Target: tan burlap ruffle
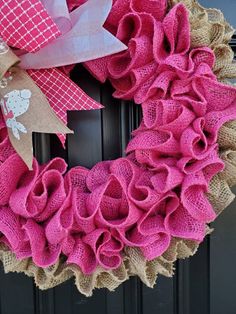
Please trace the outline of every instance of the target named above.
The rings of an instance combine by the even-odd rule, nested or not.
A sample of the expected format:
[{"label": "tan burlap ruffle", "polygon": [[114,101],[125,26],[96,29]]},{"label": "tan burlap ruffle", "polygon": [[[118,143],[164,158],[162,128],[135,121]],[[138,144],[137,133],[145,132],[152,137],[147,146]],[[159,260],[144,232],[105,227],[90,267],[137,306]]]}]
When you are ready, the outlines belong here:
[{"label": "tan burlap ruffle", "polygon": [[45,269],[37,267],[33,262],[31,258],[22,260],[16,259],[15,255],[2,245],[0,247],[0,258],[3,264],[6,273],[11,272],[24,273],[30,277],[34,277],[35,283],[40,289],[45,290],[56,286],[75,276],[75,284],[80,292],[87,296],[91,296],[94,288],[106,288],[112,291],[131,276],[139,276],[142,281],[149,287],[153,287],[156,281],[157,275],[159,274],[170,277],[174,274],[174,262],[179,258],[186,258],[194,255],[198,247],[194,241],[185,241],[178,239],[173,239],[169,248],[164,255],[152,261],[148,262],[146,261],[140,251],[134,248],[126,248],[124,261],[118,269],[111,271],[107,271],[98,267],[91,276],[85,276],[76,265],[66,265],[62,258],[58,262],[57,264]]},{"label": "tan burlap ruffle", "polygon": [[[134,248],[126,248],[123,264],[117,270],[109,271],[99,268],[90,276],[85,276],[76,265],[66,265],[62,257],[57,264],[45,269],[37,267],[32,261],[32,259],[17,260],[14,254],[8,250],[5,246],[0,245],[0,258],[2,262],[6,273],[11,272],[22,272],[29,276],[34,278],[36,285],[41,289],[45,290],[56,286],[64,282],[70,278],[75,277],[75,283],[79,291],[87,296],[91,295],[94,288],[107,288],[112,291],[131,276],[138,276],[148,287],[153,287],[159,274],[170,277],[174,274],[174,262],[178,259],[182,259],[187,258],[195,254],[198,248],[198,243],[192,241],[177,239],[173,239],[169,249],[160,257],[148,263],[139,250]],[[234,54],[228,43],[234,32],[233,28],[226,22],[223,15],[219,10],[213,9],[206,9],[199,5],[197,1],[193,0],[169,0],[169,5],[172,6],[182,1],[190,11],[191,33],[192,47],[208,46],[212,48],[216,57],[214,71],[220,81],[230,83],[230,79],[236,78],[236,65],[233,61]],[[230,189],[236,182],[236,121],[232,121],[224,125],[221,129],[218,142],[219,144],[221,156],[225,163],[225,170],[212,179],[208,196],[218,215],[233,201],[235,196]],[[209,228],[206,233],[210,232]]]}]

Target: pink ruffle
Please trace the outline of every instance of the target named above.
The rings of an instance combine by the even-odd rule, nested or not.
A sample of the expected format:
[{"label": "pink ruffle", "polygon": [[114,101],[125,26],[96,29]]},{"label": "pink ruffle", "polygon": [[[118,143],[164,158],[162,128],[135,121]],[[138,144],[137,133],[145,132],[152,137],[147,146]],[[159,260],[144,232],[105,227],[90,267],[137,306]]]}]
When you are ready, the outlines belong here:
[{"label": "pink ruffle", "polygon": [[[85,63],[93,75],[102,81],[109,78],[115,89],[114,96],[124,99],[134,99],[136,103],[142,103],[143,118],[139,128],[133,132],[133,137],[127,148],[127,157],[111,161],[100,162],[90,170],[82,167],[76,167],[66,173],[66,163],[58,157],[42,167],[34,160],[33,171],[29,171],[23,162],[14,152],[10,145],[6,130],[1,117],[0,130],[0,221],[1,240],[20,258],[31,257],[37,266],[46,267],[55,264],[61,254],[66,257],[68,263],[78,265],[85,274],[92,274],[98,265],[106,269],[115,269],[122,263],[124,246],[139,247],[148,261],[161,255],[168,249],[172,237],[202,241],[205,235],[206,224],[214,220],[216,215],[206,196],[211,178],[222,170],[224,165],[219,157],[217,141],[219,129],[227,121],[236,119],[236,89],[217,82],[212,70],[214,62],[214,54],[208,47],[202,47],[190,51],[190,39],[187,9],[181,4],[174,6],[167,14],[167,1],[151,0],[145,1],[145,7],[142,0],[115,0],[110,14],[105,26],[127,44],[128,50],[119,54]],[[69,0],[71,9],[85,2]]]}]

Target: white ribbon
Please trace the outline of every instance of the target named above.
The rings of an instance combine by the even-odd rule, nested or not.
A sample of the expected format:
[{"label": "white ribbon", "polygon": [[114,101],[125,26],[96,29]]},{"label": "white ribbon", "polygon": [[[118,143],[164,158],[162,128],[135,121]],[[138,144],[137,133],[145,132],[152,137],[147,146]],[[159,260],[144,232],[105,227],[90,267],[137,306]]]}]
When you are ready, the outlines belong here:
[{"label": "white ribbon", "polygon": [[75,10],[70,13],[68,11],[66,0],[41,0],[50,15],[58,26],[62,33],[62,35],[36,53],[27,53],[20,56],[21,62],[21,67],[25,69],[34,69],[49,68],[68,65],[92,60],[109,55],[114,54],[127,49],[125,45],[110,33],[102,27],[103,26],[112,7],[112,0],[89,0]]}]

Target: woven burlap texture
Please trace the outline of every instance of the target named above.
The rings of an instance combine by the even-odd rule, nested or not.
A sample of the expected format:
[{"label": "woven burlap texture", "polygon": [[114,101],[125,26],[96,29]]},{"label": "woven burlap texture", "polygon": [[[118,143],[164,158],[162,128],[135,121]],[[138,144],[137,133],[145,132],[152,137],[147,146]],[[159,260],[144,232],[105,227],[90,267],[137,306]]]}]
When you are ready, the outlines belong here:
[{"label": "woven burlap texture", "polygon": [[156,281],[157,274],[161,274],[168,277],[172,276],[174,272],[174,261],[179,258],[184,258],[192,256],[197,251],[197,246],[195,242],[191,241],[185,241],[178,239],[173,239],[169,248],[164,255],[152,261],[148,262],[145,260],[140,251],[134,248],[126,248],[124,260],[122,264],[118,269],[111,271],[106,271],[98,267],[92,275],[88,276],[84,275],[76,265],[66,265],[62,258],[60,259],[57,264],[45,269],[37,267],[32,261],[32,259],[18,260],[13,253],[8,250],[5,246],[0,246],[0,258],[3,264],[6,273],[11,272],[24,273],[30,277],[34,277],[35,282],[38,287],[43,290],[55,287],[74,276],[75,278],[75,283],[79,291],[86,296],[91,296],[94,288],[106,288],[112,291],[131,276],[137,275],[148,287],[153,287]]},{"label": "woven burlap texture", "polygon": [[[169,248],[162,256],[150,262],[146,261],[140,251],[134,248],[126,248],[122,265],[117,270],[109,271],[99,268],[90,276],[84,275],[76,265],[67,265],[62,257],[57,264],[45,269],[37,267],[32,261],[32,259],[17,260],[14,254],[8,250],[4,245],[0,246],[0,258],[2,262],[6,273],[11,272],[22,272],[29,276],[34,278],[36,285],[41,289],[45,290],[56,286],[64,282],[70,278],[75,277],[75,283],[79,291],[87,296],[91,296],[94,288],[106,288],[112,291],[131,276],[138,276],[148,287],[153,287],[159,274],[170,277],[174,274],[174,262],[178,259],[182,259],[187,258],[195,254],[198,248],[198,243],[193,241],[178,239],[173,239]],[[192,47],[209,46],[215,52],[216,59],[214,71],[220,81],[229,83],[229,79],[236,78],[236,66],[233,60],[233,52],[228,44],[234,32],[233,28],[226,22],[223,15],[219,10],[213,9],[206,9],[199,5],[198,1],[190,0],[168,0],[171,7],[180,2],[184,3],[188,7],[190,15]],[[218,142],[219,144],[221,156],[225,163],[225,170],[212,179],[208,196],[218,215],[234,200],[234,195],[230,189],[236,182],[236,121],[232,121],[224,125],[221,129]],[[206,233],[210,232],[209,228]]]}]

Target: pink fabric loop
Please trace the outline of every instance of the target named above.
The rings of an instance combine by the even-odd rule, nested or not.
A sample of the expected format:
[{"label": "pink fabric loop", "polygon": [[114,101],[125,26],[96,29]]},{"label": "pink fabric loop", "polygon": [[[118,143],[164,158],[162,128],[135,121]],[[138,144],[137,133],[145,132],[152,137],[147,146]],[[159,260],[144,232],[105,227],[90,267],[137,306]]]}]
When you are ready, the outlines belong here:
[{"label": "pink fabric loop", "polygon": [[170,154],[174,154],[174,155],[178,154],[179,150],[179,145],[178,143],[171,132],[164,132],[148,130],[148,131],[143,132],[138,134],[132,139],[128,145],[126,152],[128,153],[132,151],[139,152],[137,151],[144,150],[150,150],[161,153]]},{"label": "pink fabric loop", "polygon": [[79,265],[85,274],[91,274],[96,268],[99,265],[105,269],[113,269],[118,268],[122,260],[121,256],[121,252],[123,248],[123,244],[116,238],[111,235],[110,232],[104,229],[98,229],[81,238],[78,238],[73,249],[68,258],[67,263],[73,263]]},{"label": "pink fabric loop", "polygon": [[183,157],[179,160],[177,164],[180,170],[184,172],[186,174],[192,174],[196,173],[200,171],[203,171],[203,173],[208,172],[209,167],[213,167],[212,173],[211,177],[212,177],[219,172],[223,170],[224,166],[223,162],[220,158],[218,152],[218,147],[217,147],[211,151],[207,156],[207,157],[201,160],[195,160],[194,158],[190,157]]},{"label": "pink fabric loop", "polygon": [[[152,61],[153,59],[152,48],[152,44],[149,38],[146,35],[131,39],[129,43],[129,49],[123,53],[113,57],[110,61],[108,67],[109,65],[109,70],[110,74],[114,79],[118,79],[126,75],[128,75],[131,70],[135,68],[139,68]],[[144,56],[144,46],[146,54]]]},{"label": "pink fabric loop", "polygon": [[164,157],[166,156],[159,153],[161,152],[157,152],[152,150],[141,150],[135,152],[135,159],[142,165],[146,167],[150,170],[156,170],[161,164],[161,166],[167,162],[168,163],[170,159],[176,164],[176,160],[177,156],[173,157],[174,158],[168,157]]},{"label": "pink fabric loop", "polygon": [[171,238],[169,234],[165,233],[159,233],[156,235],[156,239],[151,243],[150,244],[140,248],[144,256],[150,261],[162,255],[167,249],[169,247]]},{"label": "pink fabric loop", "polygon": [[119,230],[114,230],[113,233],[115,236],[116,237],[120,238],[122,241],[126,246],[135,247],[139,247],[139,248],[150,245],[152,243],[160,236],[156,234],[155,235],[151,235],[147,236],[140,233],[138,229],[137,225],[132,226],[134,227],[128,229],[128,230],[123,229]]},{"label": "pink fabric loop", "polygon": [[165,232],[170,233],[166,230],[165,225],[165,219],[166,213],[171,213],[177,209],[179,205],[179,199],[177,195],[173,192],[168,192],[170,193],[163,194],[159,201],[149,209],[145,215],[141,218],[138,224],[138,230],[143,236],[147,236],[154,235],[159,232]]},{"label": "pink fabric loop", "polygon": [[121,252],[123,248],[123,243],[119,240],[118,239],[113,237],[110,232],[104,229],[97,229],[83,238],[84,242],[90,246],[93,250],[96,255],[97,260],[99,265],[106,269],[114,269],[119,267],[121,263],[122,259],[121,258]]},{"label": "pink fabric loop", "polygon": [[70,196],[68,196],[61,207],[59,209],[47,222],[47,223],[45,227],[45,234],[48,241],[53,245],[58,245],[63,243],[69,235],[69,231],[73,228],[74,218],[71,204],[71,200]]},{"label": "pink fabric loop", "polygon": [[200,66],[204,66],[205,70],[202,74],[207,75],[205,74],[212,76],[210,77],[214,77],[214,74],[212,73],[212,69],[215,63],[215,55],[210,48],[206,47],[199,47],[201,48],[196,48],[191,51],[190,51],[189,55],[190,59],[194,65],[196,73],[197,73],[199,72],[198,67]]},{"label": "pink fabric loop", "polygon": [[58,157],[51,160],[46,164],[42,165],[39,166],[39,171],[40,169],[39,175],[40,177],[45,174],[45,173],[49,171],[54,170],[58,172],[62,175],[64,175],[66,173],[67,169],[67,165],[64,159]]},{"label": "pink fabric loop", "polygon": [[164,61],[160,63],[158,70],[160,74],[161,73],[167,71],[171,71],[176,72],[175,75],[175,76],[180,78],[183,79],[188,77],[191,72],[193,72],[194,68],[194,65],[192,61],[188,56],[179,54],[172,54],[174,55],[167,56]]},{"label": "pink fabric loop", "polygon": [[146,12],[152,14],[154,18],[158,21],[164,20],[163,19],[166,13],[167,7],[167,1],[165,0],[148,0],[144,2],[139,0],[132,0],[130,6],[131,10],[135,12]]},{"label": "pink fabric loop", "polygon": [[133,247],[139,247],[142,251],[147,260],[152,260],[155,256],[157,257],[164,253],[168,247],[170,243],[170,235],[166,232],[164,230],[162,226],[161,220],[160,219],[159,225],[160,229],[159,232],[154,235],[145,236],[140,233],[136,227],[127,231],[123,230],[119,230],[119,237],[121,238],[125,245]]},{"label": "pink fabric loop", "polygon": [[98,210],[98,206],[95,202],[96,206],[91,202],[95,200],[94,195],[96,198],[96,193],[92,195],[88,193],[82,193],[78,191],[74,191],[72,195],[72,206],[74,214],[74,216],[76,224],[76,229],[80,230],[83,232],[87,233],[91,232],[96,229],[95,218],[95,216]]},{"label": "pink fabric loop", "polygon": [[28,206],[28,210],[31,214],[29,216],[33,215],[36,221],[43,221],[47,219],[62,206],[64,200],[66,196],[63,177],[55,170],[50,171],[45,173],[42,177],[42,179],[37,182],[32,190],[31,194],[29,195]]},{"label": "pink fabric loop", "polygon": [[192,217],[201,222],[211,222],[216,218],[216,214],[207,198],[205,194],[207,192],[208,186],[205,178],[202,172],[191,175],[186,176],[182,185],[181,200],[182,203]]},{"label": "pink fabric loop", "polygon": [[166,70],[168,71],[159,72],[159,68],[158,71],[159,75],[156,75],[156,73],[145,82],[147,83],[142,84],[139,89],[134,96],[134,99],[137,104],[140,104],[153,97],[159,99],[163,99],[167,96],[168,90],[173,80],[176,79],[176,74],[172,71]]},{"label": "pink fabric loop", "polygon": [[[88,176],[88,183],[90,188],[94,189],[94,184],[98,181],[100,186],[96,188],[92,191],[91,196],[88,200],[87,204],[93,208],[95,203],[98,209],[94,220],[101,226],[117,228],[126,228],[137,222],[141,215],[140,210],[135,205],[131,203],[128,196],[129,194],[129,187],[137,178],[137,172],[134,165],[124,159],[119,159],[110,164],[109,162],[110,167],[106,168],[107,176],[101,176],[102,170],[105,169],[98,166],[103,164],[97,164],[91,172],[92,176]],[[101,180],[105,180],[102,183]]]},{"label": "pink fabric loop", "polygon": [[[85,180],[88,173],[87,169],[80,167],[76,167],[68,172],[65,176],[64,180],[65,182],[65,186],[66,198],[63,203],[59,210],[55,212],[51,219],[47,221],[47,224],[45,230],[46,236],[49,242],[55,245],[59,244],[64,242],[64,249],[67,251],[69,249],[65,247],[69,242],[67,241],[68,237],[71,237],[70,232],[76,222],[76,207],[77,205],[75,197],[75,191],[81,193],[87,191]],[[76,225],[77,231],[81,231],[83,227]]]},{"label": "pink fabric loop", "polygon": [[208,105],[207,106],[207,110],[208,112],[215,111],[220,111],[224,110],[228,108],[233,104],[235,103],[236,99],[236,92],[234,87],[232,86],[225,85],[218,82],[207,77],[196,77],[193,81],[193,88],[199,96],[205,99]]},{"label": "pink fabric loop", "polygon": [[84,274],[87,275],[92,274],[93,272],[96,268],[98,264],[98,262],[96,258],[96,255],[90,246],[84,242],[81,238],[78,238],[74,246],[73,250],[69,255],[67,261],[68,264],[74,264],[79,266]]},{"label": "pink fabric loop", "polygon": [[[59,245],[53,245],[49,243],[48,242],[45,235],[45,229],[34,221],[30,219],[28,219],[26,223],[23,227],[28,237],[31,251],[31,255],[34,263],[40,267],[44,267],[42,268],[48,267],[56,263],[58,259],[61,252],[61,246]],[[20,258],[24,257],[22,254]]]},{"label": "pink fabric loop", "polygon": [[168,41],[170,54],[176,53],[177,54],[183,54],[183,55],[187,53],[190,47],[190,25],[188,19],[188,12],[185,6],[181,3],[174,6],[165,17],[163,21],[163,26],[165,33],[165,35]]},{"label": "pink fabric loop", "polygon": [[171,235],[176,237],[194,240],[197,241],[202,242],[205,236],[205,223],[199,221],[193,218],[186,209],[185,207],[180,204],[178,208],[174,211],[173,212],[168,214],[165,221],[165,225],[166,229],[170,232]]},{"label": "pink fabric loop", "polygon": [[90,73],[96,79],[102,83],[105,83],[109,73],[108,71],[108,67],[107,66],[110,59],[110,56],[102,58],[101,58],[94,60],[85,62],[84,65],[84,66]]},{"label": "pink fabric loop", "polygon": [[[181,57],[188,51],[189,47],[189,28],[186,15],[187,13],[186,9],[180,4],[173,8],[165,18],[162,23],[156,24],[154,30],[153,46],[154,58],[158,64],[162,64],[168,57],[173,56],[177,56]],[[185,12],[185,16],[184,16],[181,24],[176,15],[178,15],[178,11],[181,11]],[[179,36],[181,38],[182,34],[185,40],[179,40]],[[183,45],[181,48],[181,43]],[[177,25],[180,23],[181,25]]]},{"label": "pink fabric loop", "polygon": [[25,164],[17,154],[14,154],[9,157],[5,162],[1,164],[0,169],[0,205],[7,205],[13,192],[15,191],[19,182],[19,180],[27,171],[28,170],[26,165]]},{"label": "pink fabric loop", "polygon": [[66,197],[64,186],[64,180],[62,176],[66,169],[66,165],[64,161],[58,158],[58,159],[53,160],[45,167],[39,168],[38,164],[34,160],[33,171],[26,171],[18,180],[16,189],[12,193],[9,202],[11,209],[17,214],[27,218],[33,218],[37,221],[44,221],[48,218],[61,207]]},{"label": "pink fabric loop", "polygon": [[[130,99],[134,98],[138,90],[141,94],[144,88],[145,93],[146,91],[147,93],[151,85],[155,80],[155,73],[157,70],[157,66],[155,62],[151,62],[143,66],[143,67],[131,70],[130,73],[125,76],[122,79],[116,80],[112,78],[111,77],[111,81],[113,85],[116,90],[113,95],[114,97],[119,98],[126,100],[130,100]],[[142,93],[142,98],[143,97],[147,96],[144,94],[145,96]],[[141,91],[139,90],[142,89]]]},{"label": "pink fabric loop", "polygon": [[0,209],[0,228],[1,236],[0,241],[4,243],[10,247],[12,251],[16,252],[20,248],[22,244],[22,240],[24,239],[24,234],[21,228],[21,221],[20,217],[15,214],[9,207],[5,207],[1,206]]},{"label": "pink fabric loop", "polygon": [[222,125],[228,121],[236,119],[235,118],[235,103],[233,103],[228,109],[221,111],[213,111],[207,114],[205,118],[205,133],[207,133],[208,137],[208,142],[210,143],[214,143],[216,142],[218,137],[218,133]]},{"label": "pink fabric loop", "polygon": [[[180,140],[181,150],[184,156],[190,156],[195,159],[203,159],[208,155],[210,150],[214,149],[214,146],[210,146],[204,133],[200,128],[200,130],[196,130],[196,128],[192,127],[188,127],[183,133]],[[201,123],[202,119],[200,117],[201,121],[196,120],[193,122]]]},{"label": "pink fabric loop", "polygon": [[23,0],[19,1],[15,0],[0,0],[0,18],[1,22],[0,27],[0,34],[3,39],[8,45],[25,50],[29,52],[35,52],[42,48],[59,36],[61,34],[57,26],[47,12],[39,0]]},{"label": "pink fabric loop", "polygon": [[87,207],[88,199],[90,196],[89,190],[86,184],[86,180],[90,172],[86,169],[81,167],[76,167],[68,172],[65,178],[65,184],[69,192],[67,193],[71,195],[71,211],[73,214],[73,228],[82,231],[86,233],[93,231],[95,229],[94,216],[96,212],[95,207],[97,206]]},{"label": "pink fabric loop", "polygon": [[177,168],[175,167],[171,167],[169,166],[164,164],[164,165],[157,166],[153,176],[152,175],[151,181],[154,188],[157,192],[161,194],[165,193],[174,189],[181,184],[184,177],[183,173]]},{"label": "pink fabric loop", "polygon": [[130,4],[130,0],[114,0],[113,3],[112,10],[111,10],[107,20],[106,23],[108,25],[111,27],[113,27],[114,31],[116,31],[119,22],[126,13],[129,12]]},{"label": "pink fabric loop", "polygon": [[[154,34],[155,20],[152,15],[145,13],[139,13],[139,14],[135,12],[136,13],[129,13],[124,16],[121,20],[118,25],[117,34],[116,34],[119,39],[127,45],[129,45],[134,39],[143,38],[147,37],[146,38],[146,39],[149,49],[153,39]],[[142,46],[144,52],[145,50],[145,54],[150,54],[154,52],[150,51],[146,51],[146,47]],[[111,59],[113,58],[111,55]]]},{"label": "pink fabric loop", "polygon": [[195,116],[193,112],[185,106],[185,103],[179,102],[172,100],[161,100],[154,98],[152,98],[142,104],[143,116],[143,120],[146,128],[151,129],[157,130],[158,129],[164,131],[170,131],[174,133],[175,137],[179,138],[183,132],[191,123],[194,120]]},{"label": "pink fabric loop", "polygon": [[68,171],[68,172],[65,176],[65,184],[66,190],[68,191],[68,195],[70,192],[71,194],[74,189],[80,192],[87,192],[89,191],[86,184],[86,180],[89,173],[89,170],[83,167],[78,167],[75,167]]},{"label": "pink fabric loop", "polygon": [[156,191],[151,181],[152,173],[148,171],[143,171],[143,172],[139,174],[138,178],[136,178],[136,180],[130,184],[128,191],[128,195],[130,199],[137,207],[142,209],[143,210],[148,210],[156,204],[159,200],[161,196],[161,194]]},{"label": "pink fabric loop", "polygon": [[186,104],[185,106],[190,108],[196,115],[200,117],[205,115],[207,110],[207,103],[205,99],[200,95],[196,95],[195,91],[193,89],[192,85],[192,81],[191,79],[188,79],[184,80],[178,80],[174,81],[171,87],[170,94],[171,92],[171,98],[175,100],[176,101],[180,101]]},{"label": "pink fabric loop", "polygon": [[105,181],[106,183],[106,178],[109,176],[110,172],[110,168],[112,161],[104,161],[106,162],[101,162],[96,164],[91,170],[88,174],[86,181],[87,186],[90,191],[93,191],[100,187]]}]

